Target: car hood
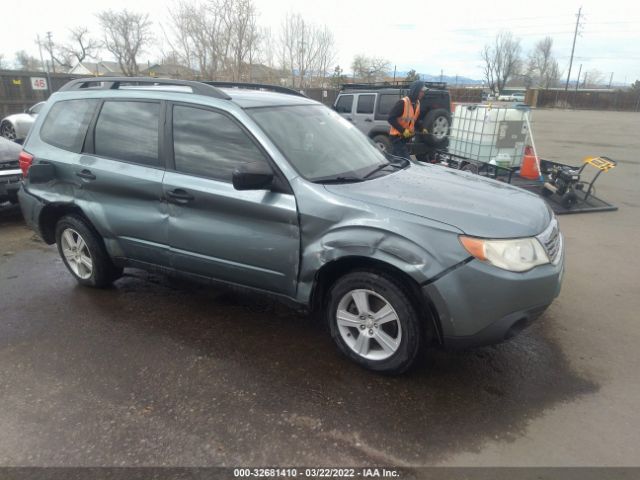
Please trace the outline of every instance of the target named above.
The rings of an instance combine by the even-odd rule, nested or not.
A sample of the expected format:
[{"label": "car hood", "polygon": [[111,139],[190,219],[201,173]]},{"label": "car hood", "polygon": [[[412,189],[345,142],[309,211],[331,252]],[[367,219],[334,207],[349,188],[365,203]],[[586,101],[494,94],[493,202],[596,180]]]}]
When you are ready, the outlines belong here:
[{"label": "car hood", "polygon": [[542,232],[551,221],[551,214],[544,201],[536,195],[510,185],[469,173],[440,166],[412,164],[409,168],[378,178],[358,183],[326,185],[326,189],[334,194],[396,210],[409,213],[454,226],[468,235],[489,238],[511,238],[533,236]]}]

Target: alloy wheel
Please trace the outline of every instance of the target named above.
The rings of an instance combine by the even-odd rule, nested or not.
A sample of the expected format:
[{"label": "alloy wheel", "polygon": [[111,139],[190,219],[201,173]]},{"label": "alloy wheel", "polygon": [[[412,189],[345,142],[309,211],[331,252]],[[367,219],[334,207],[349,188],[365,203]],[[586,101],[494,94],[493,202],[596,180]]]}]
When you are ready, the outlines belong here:
[{"label": "alloy wheel", "polygon": [[70,228],[66,228],[61,235],[61,244],[62,252],[70,269],[81,279],[85,280],[91,277],[93,270],[93,263],[91,254],[85,241],[78,232]]},{"label": "alloy wheel", "polygon": [[365,289],[350,290],[343,296],[338,305],[336,316],[337,325],[341,338],[350,349],[363,358],[370,360],[384,360],[395,354],[400,346],[402,338],[402,329],[398,315],[390,303],[383,297],[374,291]]}]

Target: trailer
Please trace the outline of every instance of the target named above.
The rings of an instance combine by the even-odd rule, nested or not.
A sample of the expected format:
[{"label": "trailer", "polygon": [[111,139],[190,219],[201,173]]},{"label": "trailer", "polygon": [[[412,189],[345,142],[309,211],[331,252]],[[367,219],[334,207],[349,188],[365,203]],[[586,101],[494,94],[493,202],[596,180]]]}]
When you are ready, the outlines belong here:
[{"label": "trailer", "polygon": [[[577,167],[549,160],[540,159],[540,177],[536,179],[528,179],[520,176],[520,167],[506,167],[476,160],[451,153],[446,150],[440,150],[430,149],[417,141],[411,144],[412,154],[415,150],[429,156],[429,163],[437,164],[450,168],[469,172],[507,183],[534,193],[543,197],[556,214],[565,214],[614,211],[619,208],[597,196],[595,184],[600,176],[616,167],[617,163],[612,159],[602,156],[585,158],[581,167]],[[589,167],[593,167],[595,172],[588,176]]]}]

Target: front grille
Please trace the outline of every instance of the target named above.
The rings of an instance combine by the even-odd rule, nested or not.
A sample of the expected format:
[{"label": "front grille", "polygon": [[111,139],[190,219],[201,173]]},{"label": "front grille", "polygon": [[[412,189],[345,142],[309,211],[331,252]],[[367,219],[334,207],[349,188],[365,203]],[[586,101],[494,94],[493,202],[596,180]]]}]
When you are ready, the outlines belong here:
[{"label": "front grille", "polygon": [[537,237],[544,247],[552,263],[557,263],[561,257],[563,244],[562,235],[559,230],[556,218],[553,218],[546,230]]}]

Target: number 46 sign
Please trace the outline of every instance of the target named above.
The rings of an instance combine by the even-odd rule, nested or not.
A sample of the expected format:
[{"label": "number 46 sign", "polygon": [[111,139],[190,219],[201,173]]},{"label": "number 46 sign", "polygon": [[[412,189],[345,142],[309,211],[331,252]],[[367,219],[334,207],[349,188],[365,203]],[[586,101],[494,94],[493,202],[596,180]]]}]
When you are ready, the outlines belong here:
[{"label": "number 46 sign", "polygon": [[31,85],[33,90],[46,90],[48,89],[47,85],[47,81],[46,78],[40,77],[31,77]]}]

